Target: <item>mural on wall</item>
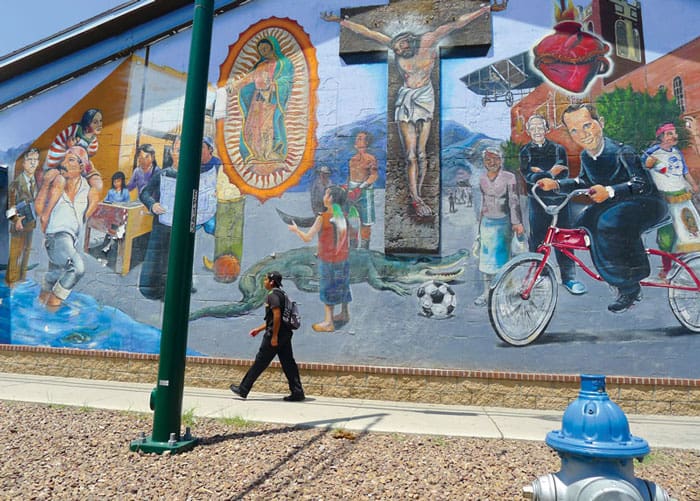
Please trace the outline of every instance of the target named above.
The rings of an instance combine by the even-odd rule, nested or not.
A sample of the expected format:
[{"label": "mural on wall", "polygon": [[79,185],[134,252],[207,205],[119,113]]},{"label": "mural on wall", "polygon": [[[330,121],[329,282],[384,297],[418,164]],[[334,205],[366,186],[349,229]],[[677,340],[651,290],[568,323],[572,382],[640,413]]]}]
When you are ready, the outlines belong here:
[{"label": "mural on wall", "polygon": [[[0,271],[7,269],[7,265],[9,248],[8,249],[9,230],[10,226],[9,221],[5,220],[0,227]],[[5,207],[13,207],[8,204],[8,167],[5,163],[0,166],[0,208]]]},{"label": "mural on wall", "polygon": [[365,249],[369,248],[372,226],[376,223],[374,192],[374,184],[379,177],[376,157],[368,151],[370,137],[367,131],[360,131],[355,135],[354,146],[357,152],[349,159],[349,174],[347,187],[349,204],[357,213],[360,220],[359,233],[356,228],[350,240],[350,247],[360,246]]},{"label": "mural on wall", "polygon": [[341,26],[378,43],[393,51],[397,68],[403,79],[403,85],[399,88],[394,104],[394,119],[397,123],[402,150],[401,155],[404,159],[411,207],[415,216],[419,218],[434,216],[433,210],[421,197],[422,188],[428,168],[428,141],[436,104],[434,86],[431,80],[431,73],[438,55],[438,44],[453,31],[464,27],[474,20],[490,11],[490,7],[484,7],[478,11],[462,15],[454,22],[441,25],[437,29],[421,34],[406,31],[390,36],[353,21],[347,16],[343,19],[328,13],[321,14],[324,20],[338,22]]},{"label": "mural on wall", "polygon": [[[433,280],[450,282],[459,279],[465,269],[460,265],[468,254],[465,250],[442,258],[392,259],[380,252],[358,249],[349,254],[350,264],[349,269],[348,284],[365,283],[377,290],[390,291],[400,296],[407,296],[411,294],[410,285]],[[321,280],[316,262],[316,250],[309,246],[292,249],[261,260],[243,273],[243,277],[239,282],[239,289],[243,296],[241,300],[235,303],[214,306],[195,311],[190,315],[192,320],[207,317],[234,317],[244,315],[261,306],[267,293],[262,286],[262,281],[268,272],[278,269],[292,270],[285,274],[285,279],[293,282],[299,290],[307,292],[319,292]]]},{"label": "mural on wall", "polygon": [[36,148],[30,148],[22,156],[22,165],[21,170],[9,186],[7,193],[7,217],[13,220],[10,226],[10,243],[5,278],[6,283],[10,286],[18,282],[26,280],[26,274],[28,269],[34,231],[37,217],[34,202],[38,193],[37,183],[35,177],[36,170],[39,165],[40,151]]},{"label": "mural on wall", "polygon": [[[325,11],[320,16],[326,21],[339,23],[341,27],[340,55],[364,61],[376,58],[373,54],[378,51],[388,54],[390,75],[388,92],[392,102],[387,118],[397,125],[389,129],[390,162],[387,204],[385,208],[389,222],[385,242],[385,250],[396,253],[407,252],[440,253],[440,222],[437,216],[439,201],[439,146],[440,112],[439,93],[434,90],[440,86],[439,59],[442,52],[459,46],[484,45],[490,43],[490,30],[486,30],[490,6],[478,6],[472,2],[468,5],[446,2],[439,11],[427,18],[423,13],[433,10],[433,3],[422,0],[394,0],[387,6],[341,10],[341,17]],[[454,11],[470,7],[476,8],[456,17]]]},{"label": "mural on wall", "polygon": [[299,178],[311,165],[315,143],[315,118],[316,100],[315,91],[318,85],[317,64],[309,37],[297,23],[289,19],[269,18],[253,25],[241,34],[237,42],[230,47],[228,56],[222,64],[219,85],[225,89],[228,98],[219,100],[225,103],[225,115],[217,124],[217,134],[224,157],[224,170],[231,181],[244,193],[249,193],[262,200],[282,194],[288,187],[298,182]]},{"label": "mural on wall", "polygon": [[[188,353],[239,358],[249,356],[254,342],[243,335],[259,323],[265,273],[280,270],[287,292],[299,303],[305,320],[294,341],[298,360],[331,363],[551,372],[594,371],[627,375],[700,376],[691,354],[700,347],[700,240],[698,206],[700,151],[697,39],[642,23],[660,12],[653,1],[590,0],[585,6],[540,1],[537,6],[501,2],[489,14],[477,4],[434,13],[435,2],[400,0],[369,8],[360,0],[312,3],[301,12],[278,0],[257,0],[216,18],[200,173],[201,203],[198,214]],[[22,140],[0,146],[0,162],[9,164],[9,254],[0,293],[1,342],[157,353],[184,97],[186,31],[129,56],[95,78],[89,74],[50,91],[0,113],[2,124],[24,133]],[[437,62],[441,52],[473,42],[492,24],[492,48],[473,57],[453,53]],[[549,37],[564,39],[577,56],[548,53]],[[420,241],[427,226],[440,237],[412,247],[396,235]],[[397,113],[418,113],[427,101],[430,113],[403,120]],[[390,59],[388,67],[370,62],[379,52]],[[409,218],[394,217],[398,211],[415,210]],[[438,253],[424,254],[438,240]],[[650,57],[662,41],[666,49]]]},{"label": "mural on wall", "polygon": [[[358,247],[369,248],[373,226],[376,221],[375,186],[381,182],[381,172],[378,160],[371,150],[372,137],[367,130],[361,128],[352,132],[351,138],[353,151],[347,154],[347,158],[342,158],[342,163],[348,165],[336,169],[343,173],[347,172],[338,183],[333,181],[331,168],[324,164],[318,168],[309,190],[311,210],[314,215],[325,211],[323,200],[326,190],[334,184],[340,185],[347,191],[347,208],[353,223],[349,230],[349,247],[354,248]],[[293,223],[302,228],[309,228],[315,221],[315,217],[294,216],[278,210],[279,214],[283,221],[289,224]],[[323,163],[322,159],[317,158],[317,162]]]},{"label": "mural on wall", "polygon": [[[690,219],[695,220],[689,201],[699,189],[679,150],[674,150],[678,139],[674,122],[679,119],[683,109],[660,92],[656,97],[629,91],[607,90],[593,79],[597,73],[611,74],[611,62],[600,58],[611,50],[593,34],[580,32],[580,23],[570,24],[578,10],[561,2],[561,8],[556,8],[557,34],[543,40],[533,50],[536,66],[551,83],[572,94],[589,89],[588,104],[559,95],[543,106],[541,102],[524,124],[531,141],[520,150],[521,171],[530,191],[530,250],[538,252],[514,261],[501,273],[491,295],[489,309],[492,325],[501,339],[513,345],[526,345],[536,340],[545,331],[557,305],[557,285],[550,279],[542,280],[541,271],[547,272],[549,253],[555,251],[564,288],[577,297],[588,291],[574,276],[577,264],[590,277],[608,283],[616,293],[606,308],[613,313],[623,313],[642,300],[642,288],[659,288],[667,292],[669,307],[681,325],[693,332],[700,332],[700,312],[698,308],[698,257],[693,254],[672,253],[679,225],[677,203],[685,204]],[[640,3],[634,3],[617,10],[615,15],[602,16],[602,26],[588,25],[588,29],[605,31],[605,26],[615,25],[616,56],[641,63],[639,52],[645,40],[635,27],[635,37],[628,37],[629,18],[641,24]],[[570,43],[558,44],[568,49],[587,46],[585,67],[561,66],[567,71],[547,72],[541,64],[541,45],[547,45],[568,30]],[[579,152],[575,176],[570,176],[564,147],[542,136],[549,130],[545,114],[553,111],[561,132],[566,133],[568,153]],[[559,228],[582,228],[545,235],[541,227],[543,220],[549,225],[552,219],[541,211],[541,197],[531,192],[535,186],[544,192],[545,205],[561,206],[556,223]],[[628,108],[632,118],[624,124],[620,108],[620,97],[627,103],[649,101],[643,123],[633,117],[639,109]],[[589,198],[585,208],[576,206],[566,194],[577,193]],[[655,246],[644,240],[646,231],[660,225]],[[686,251],[698,250],[692,236],[681,230]],[[675,178],[670,174],[668,160],[648,157],[661,148],[663,157],[676,164]],[[603,11],[607,2],[594,2],[588,14],[591,18]],[[518,120],[533,101],[526,98],[519,103]],[[573,251],[590,252],[591,263],[584,264]],[[645,151],[644,145],[654,136],[657,143]],[[651,269],[651,260],[660,264],[658,274]],[[615,139],[604,133],[604,128],[615,133]],[[640,142],[640,131],[647,136]]]}]

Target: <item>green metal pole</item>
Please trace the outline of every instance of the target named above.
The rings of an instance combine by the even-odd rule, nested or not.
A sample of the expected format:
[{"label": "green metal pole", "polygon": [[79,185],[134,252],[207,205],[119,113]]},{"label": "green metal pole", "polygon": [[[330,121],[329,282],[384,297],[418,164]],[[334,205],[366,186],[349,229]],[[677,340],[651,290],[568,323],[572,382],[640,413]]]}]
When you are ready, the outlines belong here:
[{"label": "green metal pole", "polygon": [[214,7],[214,0],[196,0],[195,4],[185,100],[181,145],[181,153],[178,168],[175,203],[171,236],[161,339],[158,377],[157,386],[152,397],[152,407],[154,411],[153,437],[137,439],[131,443],[131,450],[161,453],[165,451],[179,452],[193,448],[197,441],[189,436],[181,437],[180,433],[190,299],[200,164],[205,112]]}]

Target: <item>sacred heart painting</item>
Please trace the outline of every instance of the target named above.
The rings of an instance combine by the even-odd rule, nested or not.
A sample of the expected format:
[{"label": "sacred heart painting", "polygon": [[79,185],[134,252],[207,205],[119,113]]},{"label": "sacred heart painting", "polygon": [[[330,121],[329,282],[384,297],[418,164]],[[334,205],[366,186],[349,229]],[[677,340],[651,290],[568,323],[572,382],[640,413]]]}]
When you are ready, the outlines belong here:
[{"label": "sacred heart painting", "polygon": [[596,79],[609,75],[612,70],[612,63],[608,56],[612,47],[594,34],[584,30],[578,19],[580,13],[571,0],[560,0],[560,6],[555,5],[555,18],[557,22],[554,27],[554,32],[544,37],[532,49],[535,70],[549,83],[571,93],[578,94],[584,94]]},{"label": "sacred heart painting", "polygon": [[316,55],[308,34],[293,20],[272,17],[259,22],[247,29],[229,49],[228,56],[221,66],[217,104],[225,102],[225,111],[217,121],[217,141],[225,172],[229,178],[241,191],[255,196],[261,201],[281,195],[290,187],[298,183],[303,173],[312,166],[315,146],[315,113],[318,82]]}]

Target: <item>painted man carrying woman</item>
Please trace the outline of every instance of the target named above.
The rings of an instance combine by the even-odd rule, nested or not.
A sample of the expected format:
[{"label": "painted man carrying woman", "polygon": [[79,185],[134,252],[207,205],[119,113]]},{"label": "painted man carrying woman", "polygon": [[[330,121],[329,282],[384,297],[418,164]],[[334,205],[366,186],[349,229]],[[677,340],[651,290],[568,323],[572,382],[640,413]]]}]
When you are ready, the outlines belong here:
[{"label": "painted man carrying woman", "polygon": [[[82,175],[89,167],[88,154],[84,148],[75,145],[66,151],[60,166],[56,170],[63,179],[62,183],[43,183],[36,198],[37,211],[45,215],[45,245],[49,262],[49,271],[45,274],[39,301],[51,308],[57,308],[67,299],[75,286],[85,273],[85,265],[78,248],[78,238],[86,221],[90,216],[95,207],[90,207],[88,193],[90,189],[87,181]],[[52,200],[57,200],[49,212],[46,205]]]}]

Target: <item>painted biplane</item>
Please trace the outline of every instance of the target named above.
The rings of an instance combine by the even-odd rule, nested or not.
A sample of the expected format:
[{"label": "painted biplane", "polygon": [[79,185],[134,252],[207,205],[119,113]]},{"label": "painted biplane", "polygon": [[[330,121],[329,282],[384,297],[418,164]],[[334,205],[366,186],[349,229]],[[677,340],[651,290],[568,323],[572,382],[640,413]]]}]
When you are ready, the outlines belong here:
[{"label": "painted biplane", "polygon": [[528,94],[529,90],[542,83],[542,79],[530,69],[528,52],[523,52],[506,59],[500,60],[467,75],[459,79],[473,92],[482,96],[482,106],[486,106],[490,102],[505,102],[508,107],[512,106],[516,97],[520,98]]}]

